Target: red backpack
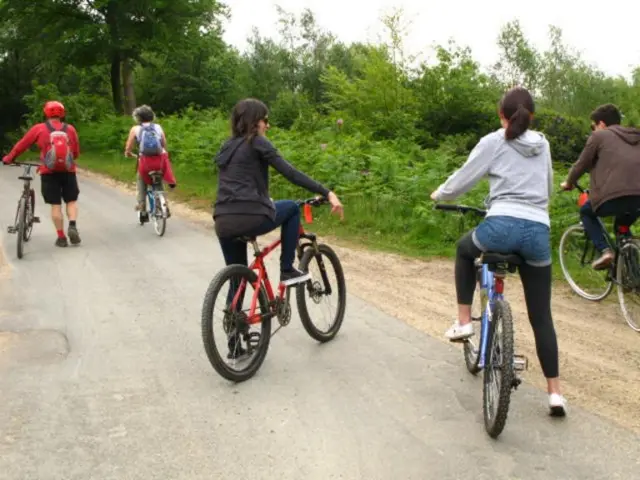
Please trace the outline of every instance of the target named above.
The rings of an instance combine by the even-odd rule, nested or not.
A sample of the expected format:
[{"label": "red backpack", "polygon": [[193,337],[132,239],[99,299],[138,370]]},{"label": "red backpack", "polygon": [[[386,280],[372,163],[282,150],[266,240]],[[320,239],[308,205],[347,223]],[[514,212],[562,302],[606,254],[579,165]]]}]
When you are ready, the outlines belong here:
[{"label": "red backpack", "polygon": [[56,130],[50,122],[46,120],[45,124],[49,131],[49,148],[45,154],[44,159],[45,166],[51,171],[62,172],[70,171],[73,166],[73,156],[69,138],[67,134],[67,124],[63,123],[61,130]]}]

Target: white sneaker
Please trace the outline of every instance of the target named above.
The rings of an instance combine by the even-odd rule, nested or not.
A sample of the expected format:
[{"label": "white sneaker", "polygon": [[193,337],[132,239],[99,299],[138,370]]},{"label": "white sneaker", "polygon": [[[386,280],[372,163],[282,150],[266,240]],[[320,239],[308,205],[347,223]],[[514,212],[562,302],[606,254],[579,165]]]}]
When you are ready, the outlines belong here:
[{"label": "white sneaker", "polygon": [[472,322],[461,326],[457,320],[445,333],[445,337],[452,341],[459,341],[464,340],[474,335],[473,325]]},{"label": "white sneaker", "polygon": [[566,415],[567,405],[566,399],[562,395],[555,393],[549,394],[549,401],[550,415],[557,417],[563,417]]}]

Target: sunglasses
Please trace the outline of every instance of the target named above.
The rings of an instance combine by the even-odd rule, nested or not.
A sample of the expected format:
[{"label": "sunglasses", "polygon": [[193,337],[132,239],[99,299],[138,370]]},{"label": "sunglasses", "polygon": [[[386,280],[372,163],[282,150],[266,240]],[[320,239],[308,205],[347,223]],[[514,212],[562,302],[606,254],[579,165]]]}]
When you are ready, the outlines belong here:
[{"label": "sunglasses", "polygon": [[267,117],[266,116],[263,120],[266,125],[269,125],[269,118]]}]

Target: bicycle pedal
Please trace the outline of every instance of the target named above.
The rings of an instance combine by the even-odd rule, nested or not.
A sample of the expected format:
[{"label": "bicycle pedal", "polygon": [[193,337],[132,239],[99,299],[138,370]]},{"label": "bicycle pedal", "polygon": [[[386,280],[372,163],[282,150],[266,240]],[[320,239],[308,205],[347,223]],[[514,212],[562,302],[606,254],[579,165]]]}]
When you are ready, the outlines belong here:
[{"label": "bicycle pedal", "polygon": [[33,219],[33,223],[40,223],[40,218],[36,216],[34,216]]},{"label": "bicycle pedal", "polygon": [[528,369],[528,360],[526,356],[522,355],[518,355],[516,354],[513,359],[513,363],[515,371],[523,371]]},{"label": "bicycle pedal", "polygon": [[515,376],[514,377],[512,381],[512,387],[514,390],[518,390],[517,389],[522,382],[522,381],[519,377]]},{"label": "bicycle pedal", "polygon": [[15,227],[11,226],[10,226],[8,227],[7,228],[7,232],[11,234],[13,234],[17,233],[17,229]]}]

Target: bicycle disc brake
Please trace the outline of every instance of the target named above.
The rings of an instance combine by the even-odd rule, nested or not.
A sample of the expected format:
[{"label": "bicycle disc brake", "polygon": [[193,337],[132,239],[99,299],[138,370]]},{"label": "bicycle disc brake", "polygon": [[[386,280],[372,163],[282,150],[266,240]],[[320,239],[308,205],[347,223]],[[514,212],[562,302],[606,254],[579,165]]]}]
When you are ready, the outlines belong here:
[{"label": "bicycle disc brake", "polygon": [[279,299],[276,309],[276,313],[278,321],[281,326],[286,326],[290,323],[292,314],[291,307],[289,299],[289,290],[288,288],[285,295],[285,299]]}]

